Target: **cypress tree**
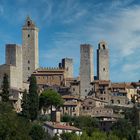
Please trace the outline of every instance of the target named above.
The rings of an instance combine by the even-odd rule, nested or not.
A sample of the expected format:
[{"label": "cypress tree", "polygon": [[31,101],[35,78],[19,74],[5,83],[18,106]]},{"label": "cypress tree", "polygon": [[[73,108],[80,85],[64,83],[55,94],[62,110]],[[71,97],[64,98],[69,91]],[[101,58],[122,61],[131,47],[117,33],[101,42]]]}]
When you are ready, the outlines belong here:
[{"label": "cypress tree", "polygon": [[2,90],[1,97],[3,102],[8,102],[9,100],[9,86],[8,75],[6,74],[4,74],[3,81]]},{"label": "cypress tree", "polygon": [[30,79],[29,92],[29,114],[31,121],[33,121],[37,118],[39,107],[39,99],[38,95],[37,88],[36,78],[33,76],[32,75]]},{"label": "cypress tree", "polygon": [[22,115],[27,118],[29,118],[29,93],[28,95],[27,90],[25,90],[23,94],[22,103],[21,105],[22,109]]}]

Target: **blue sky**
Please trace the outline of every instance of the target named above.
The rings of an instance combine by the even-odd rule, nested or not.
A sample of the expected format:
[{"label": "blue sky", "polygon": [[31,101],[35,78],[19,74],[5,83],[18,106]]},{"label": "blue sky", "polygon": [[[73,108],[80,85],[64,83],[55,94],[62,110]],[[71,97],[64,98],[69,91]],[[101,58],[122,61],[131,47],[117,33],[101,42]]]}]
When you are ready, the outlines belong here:
[{"label": "blue sky", "polygon": [[69,57],[74,59],[74,75],[77,76],[79,75],[80,52],[80,44],[87,43],[91,44],[94,48],[94,62],[95,76],[96,74],[96,51],[98,44],[100,40],[105,40],[108,42],[108,46],[110,50],[110,76],[112,81],[120,82],[129,81],[138,81],[140,78],[140,11],[140,4],[139,0],[0,0],[0,64],[3,64],[5,61],[5,44],[9,43],[13,43],[22,44],[21,33],[21,28],[25,21],[26,16],[29,15],[40,29],[39,36],[39,52],[40,66],[55,67],[61,59],[65,57]]}]

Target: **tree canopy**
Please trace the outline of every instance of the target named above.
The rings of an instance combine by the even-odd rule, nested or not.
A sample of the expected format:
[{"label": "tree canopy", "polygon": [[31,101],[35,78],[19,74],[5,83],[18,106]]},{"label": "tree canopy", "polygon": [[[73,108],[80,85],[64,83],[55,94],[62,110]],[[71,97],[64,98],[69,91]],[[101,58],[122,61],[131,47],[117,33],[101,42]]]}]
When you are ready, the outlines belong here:
[{"label": "tree canopy", "polygon": [[8,102],[9,100],[9,86],[8,75],[6,74],[5,73],[3,79],[2,90],[1,97],[3,102]]},{"label": "tree canopy", "polygon": [[61,106],[63,105],[63,99],[60,97],[62,96],[53,90],[49,89],[44,91],[43,91],[41,95],[40,96],[40,108],[43,107],[47,108],[50,107],[51,107],[51,111],[52,110],[52,106],[53,106],[57,109]]},{"label": "tree canopy", "polygon": [[39,107],[39,99],[38,95],[37,88],[36,78],[33,76],[31,76],[30,79],[29,92],[29,96],[28,94],[29,98],[28,96],[29,100],[29,117],[33,122],[36,118],[37,119]]}]

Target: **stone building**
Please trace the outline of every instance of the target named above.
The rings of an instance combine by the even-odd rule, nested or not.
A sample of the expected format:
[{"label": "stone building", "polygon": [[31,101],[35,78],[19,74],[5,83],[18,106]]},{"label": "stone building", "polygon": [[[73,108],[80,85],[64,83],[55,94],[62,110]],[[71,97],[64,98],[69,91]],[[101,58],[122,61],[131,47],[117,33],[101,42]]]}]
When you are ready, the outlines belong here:
[{"label": "stone building", "polygon": [[38,86],[39,85],[43,85],[46,86],[44,85],[53,86],[65,86],[65,69],[53,68],[39,68],[35,70],[32,75],[34,75],[36,78]]},{"label": "stone building", "polygon": [[22,48],[19,46],[15,44],[7,44],[6,47],[6,51],[5,55],[6,53],[5,59],[6,63],[2,65],[0,65],[0,88],[2,85],[3,81],[3,77],[5,73],[8,75],[9,79],[9,85],[11,89],[13,88],[22,89]]},{"label": "stone building", "polygon": [[73,78],[73,59],[69,58],[63,58],[61,62],[60,64],[59,62],[59,68],[61,69],[65,69],[66,78]]},{"label": "stone building", "polygon": [[109,67],[109,50],[106,42],[105,41],[101,41],[98,46],[97,53],[97,76],[99,80],[108,80],[110,79],[109,74],[110,76]]},{"label": "stone building", "polygon": [[22,50],[23,66],[23,82],[25,82],[26,83],[31,75],[39,66],[39,61],[38,57],[39,59],[38,52],[38,29],[34,23],[30,18],[31,17],[27,17],[26,22],[25,20],[25,24],[22,29]]},{"label": "stone building", "polygon": [[77,116],[81,115],[80,114],[81,101],[78,97],[69,95],[66,95],[62,96],[62,97],[64,101],[63,107],[61,107],[61,115]]},{"label": "stone building", "polygon": [[93,65],[93,47],[92,49],[91,45],[87,44],[82,44],[80,47],[80,52],[81,56],[80,61],[80,94],[81,98],[85,98],[85,96],[89,93],[90,89],[90,82],[92,82],[94,78]]}]

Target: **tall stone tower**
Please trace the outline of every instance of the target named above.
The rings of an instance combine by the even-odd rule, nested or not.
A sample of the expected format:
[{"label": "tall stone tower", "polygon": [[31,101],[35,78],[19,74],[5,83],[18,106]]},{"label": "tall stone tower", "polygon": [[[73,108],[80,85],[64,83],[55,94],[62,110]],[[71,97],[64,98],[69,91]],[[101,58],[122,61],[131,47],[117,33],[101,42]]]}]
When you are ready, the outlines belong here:
[{"label": "tall stone tower", "polygon": [[59,68],[64,68],[65,69],[66,77],[67,78],[73,78],[73,59],[69,58],[63,58],[61,62],[60,64],[59,62]]},{"label": "tall stone tower", "polygon": [[[6,47],[6,58],[5,56],[6,63],[4,73],[7,73],[9,77],[10,87],[13,87],[19,89],[17,88],[22,88],[22,80],[23,82],[22,77],[22,48],[19,46],[15,44],[7,44]],[[2,73],[1,71],[0,73]],[[9,72],[6,72],[7,71]]]},{"label": "tall stone tower", "polygon": [[109,50],[106,42],[105,41],[101,41],[98,45],[97,54],[97,76],[99,80],[110,80],[109,73]]},{"label": "tall stone tower", "polygon": [[94,77],[93,70],[94,72],[93,67],[93,49],[91,45],[87,44],[82,44],[80,47],[80,52],[81,56],[80,63],[80,94],[81,98],[84,98],[89,93],[90,89],[90,82],[93,81]]},{"label": "tall stone tower", "polygon": [[34,23],[30,18],[31,17],[27,17],[26,22],[25,20],[25,24],[22,29],[22,50],[23,66],[23,82],[27,82],[32,73],[37,69],[39,65],[38,54],[38,29]]}]

